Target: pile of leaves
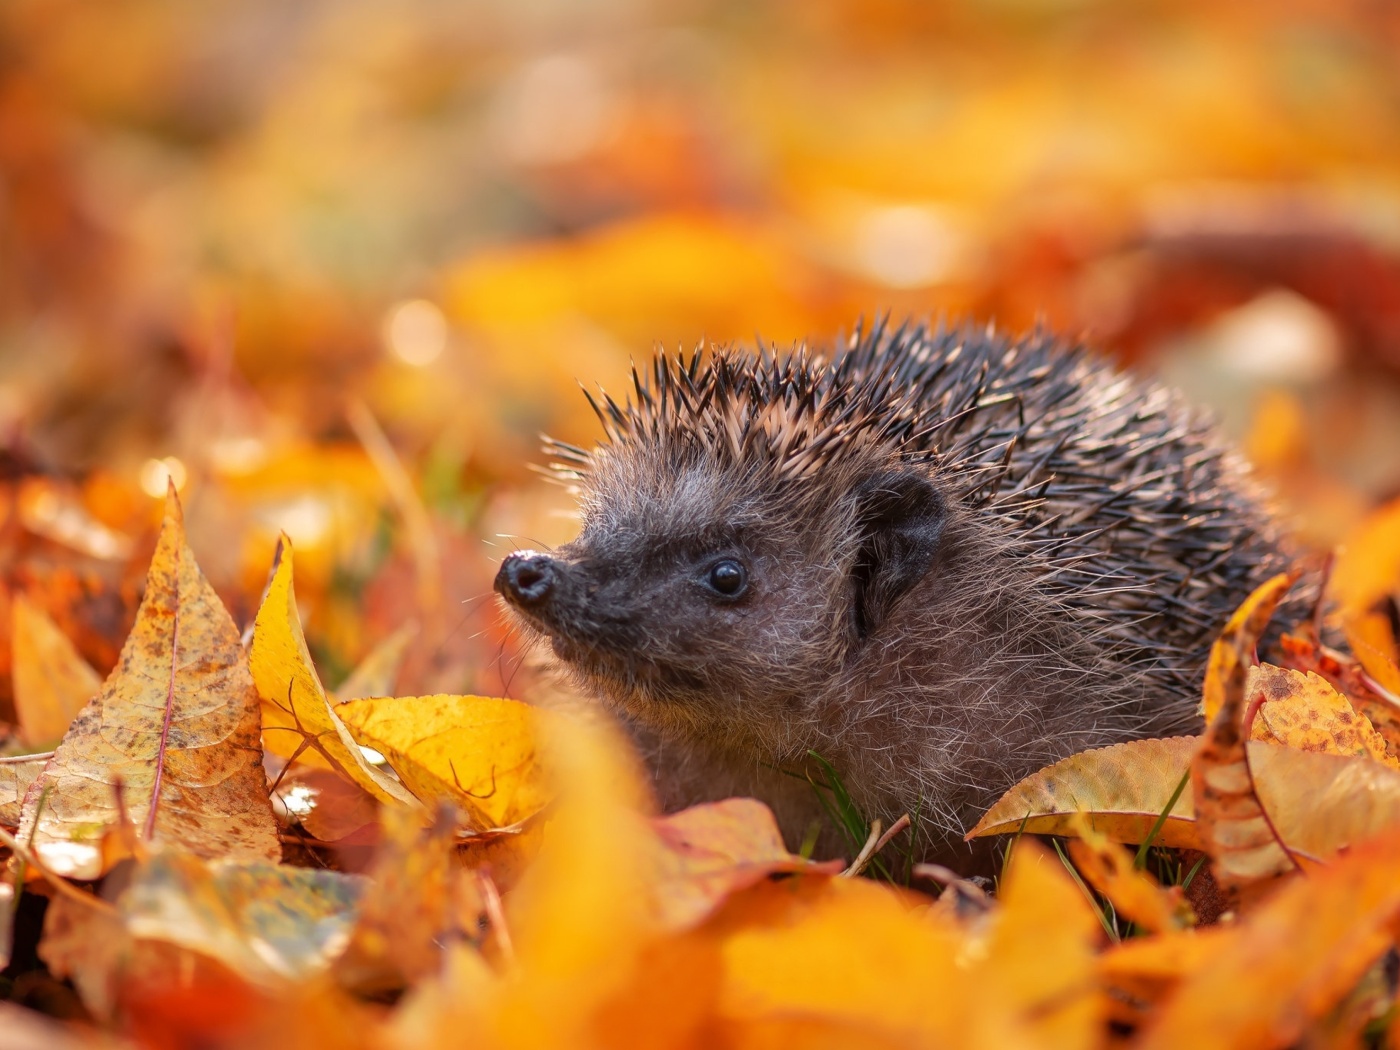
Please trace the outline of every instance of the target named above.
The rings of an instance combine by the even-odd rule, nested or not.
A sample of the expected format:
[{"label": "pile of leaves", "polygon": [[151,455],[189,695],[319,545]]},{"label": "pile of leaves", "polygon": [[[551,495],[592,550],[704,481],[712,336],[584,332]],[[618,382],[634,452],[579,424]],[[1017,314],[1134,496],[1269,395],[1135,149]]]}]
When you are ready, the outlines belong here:
[{"label": "pile of leaves", "polygon": [[[172,486],[134,625],[112,674],[101,684],[53,620],[25,601],[16,604],[14,679],[19,741],[62,737],[51,752],[0,758],[0,838],[11,856],[0,898],[0,943],[34,940],[44,968],[77,990],[63,1024],[10,1004],[0,1009],[12,1045],[103,1046],[560,1046],[1329,1046],[1396,1038],[1395,948],[1400,930],[1400,695],[1394,597],[1400,578],[1400,504],[1379,513],[1347,549],[1330,580],[1335,615],[1285,634],[1278,666],[1252,657],[1290,578],[1264,583],[1225,626],[1204,681],[1202,736],[1128,743],[1073,756],[1009,790],[970,834],[1011,836],[1001,875],[991,887],[916,865],[912,888],[853,876],[898,839],[876,827],[856,863],[791,855],[762,803],[734,798],[659,817],[651,809],[629,744],[590,712],[466,695],[383,697],[406,638],[391,635],[333,695],[323,687],[301,629],[290,544],[282,541],[251,629],[243,638],[186,544],[180,502]],[[38,936],[10,924],[43,906]],[[373,843],[362,872],[347,870],[357,844]],[[1326,642],[1343,633],[1353,657]]]}]

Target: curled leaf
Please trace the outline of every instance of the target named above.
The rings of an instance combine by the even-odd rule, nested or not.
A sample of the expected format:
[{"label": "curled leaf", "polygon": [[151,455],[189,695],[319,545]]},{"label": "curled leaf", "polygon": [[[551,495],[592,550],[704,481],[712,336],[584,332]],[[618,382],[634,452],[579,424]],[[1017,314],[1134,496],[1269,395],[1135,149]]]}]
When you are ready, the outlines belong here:
[{"label": "curled leaf", "polygon": [[1217,882],[1227,891],[1252,891],[1297,868],[1257,796],[1242,725],[1251,657],[1279,601],[1292,582],[1288,575],[1278,575],[1257,588],[1230,619],[1220,637],[1212,647],[1205,682],[1205,706],[1210,724],[1191,765],[1193,800],[1202,846],[1210,854]]},{"label": "curled leaf", "polygon": [[293,590],[293,556],[290,541],[284,535],[277,548],[272,579],[256,617],[248,661],[262,701],[262,733],[269,749],[287,758],[309,747],[379,800],[421,810],[421,805],[406,787],[384,771],[370,764],[336,713],[320,681],[307,648]]}]

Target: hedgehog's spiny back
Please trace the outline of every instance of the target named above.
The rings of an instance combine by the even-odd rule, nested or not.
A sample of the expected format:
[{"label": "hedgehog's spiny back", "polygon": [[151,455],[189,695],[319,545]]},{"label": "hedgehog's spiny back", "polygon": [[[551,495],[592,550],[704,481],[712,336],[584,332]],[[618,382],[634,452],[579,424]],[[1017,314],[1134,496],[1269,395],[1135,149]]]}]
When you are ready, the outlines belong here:
[{"label": "hedgehog's spiny back", "polygon": [[1210,426],[1159,385],[1125,376],[1082,351],[1037,334],[1014,342],[990,330],[874,327],[829,359],[802,351],[783,356],[764,351],[654,358],[650,374],[635,377],[635,400],[620,404],[606,397],[595,404],[608,439],[595,453],[556,444],[564,470],[581,477],[605,470],[609,459],[655,472],[679,473],[691,466],[734,472],[799,507],[821,508],[862,473],[901,462],[926,468],[950,497],[971,511],[1032,569],[1042,588],[1129,668],[1188,688],[1210,636],[1255,581],[1284,568],[1277,539],[1242,464],[1219,443]]}]

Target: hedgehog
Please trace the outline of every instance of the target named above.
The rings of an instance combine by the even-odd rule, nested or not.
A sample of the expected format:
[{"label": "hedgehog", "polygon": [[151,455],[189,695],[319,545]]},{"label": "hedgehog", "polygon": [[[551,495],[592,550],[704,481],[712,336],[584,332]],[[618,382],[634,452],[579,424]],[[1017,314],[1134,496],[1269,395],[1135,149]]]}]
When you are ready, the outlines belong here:
[{"label": "hedgehog", "polygon": [[1179,395],[1043,331],[1012,339],[992,328],[876,324],[831,351],[726,348],[654,358],[626,401],[588,395],[605,431],[596,449],[551,441],[554,468],[581,498],[579,537],[551,553],[523,549],[504,558],[494,584],[514,618],[582,688],[620,716],[645,755],[660,804],[669,809],[742,794],[767,801],[791,847],[816,833],[820,849],[847,848],[825,820],[821,783],[834,775],[866,818],[913,815],[922,833],[918,856],[954,865],[967,860],[962,834],[1015,781],[1071,753],[1124,740],[1199,730],[1197,703],[1208,646],[1228,615],[1257,583],[1288,567],[1294,556],[1243,461]]}]

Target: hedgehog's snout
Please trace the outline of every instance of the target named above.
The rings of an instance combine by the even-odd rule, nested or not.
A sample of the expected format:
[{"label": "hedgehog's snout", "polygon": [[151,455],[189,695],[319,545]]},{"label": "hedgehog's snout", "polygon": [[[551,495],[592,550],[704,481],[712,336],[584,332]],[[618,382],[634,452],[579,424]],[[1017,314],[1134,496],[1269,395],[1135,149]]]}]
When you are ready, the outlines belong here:
[{"label": "hedgehog's snout", "polygon": [[555,590],[560,575],[558,563],[548,555],[535,551],[525,550],[513,553],[505,558],[495,578],[494,587],[506,600],[521,608],[536,608],[547,602]]}]

